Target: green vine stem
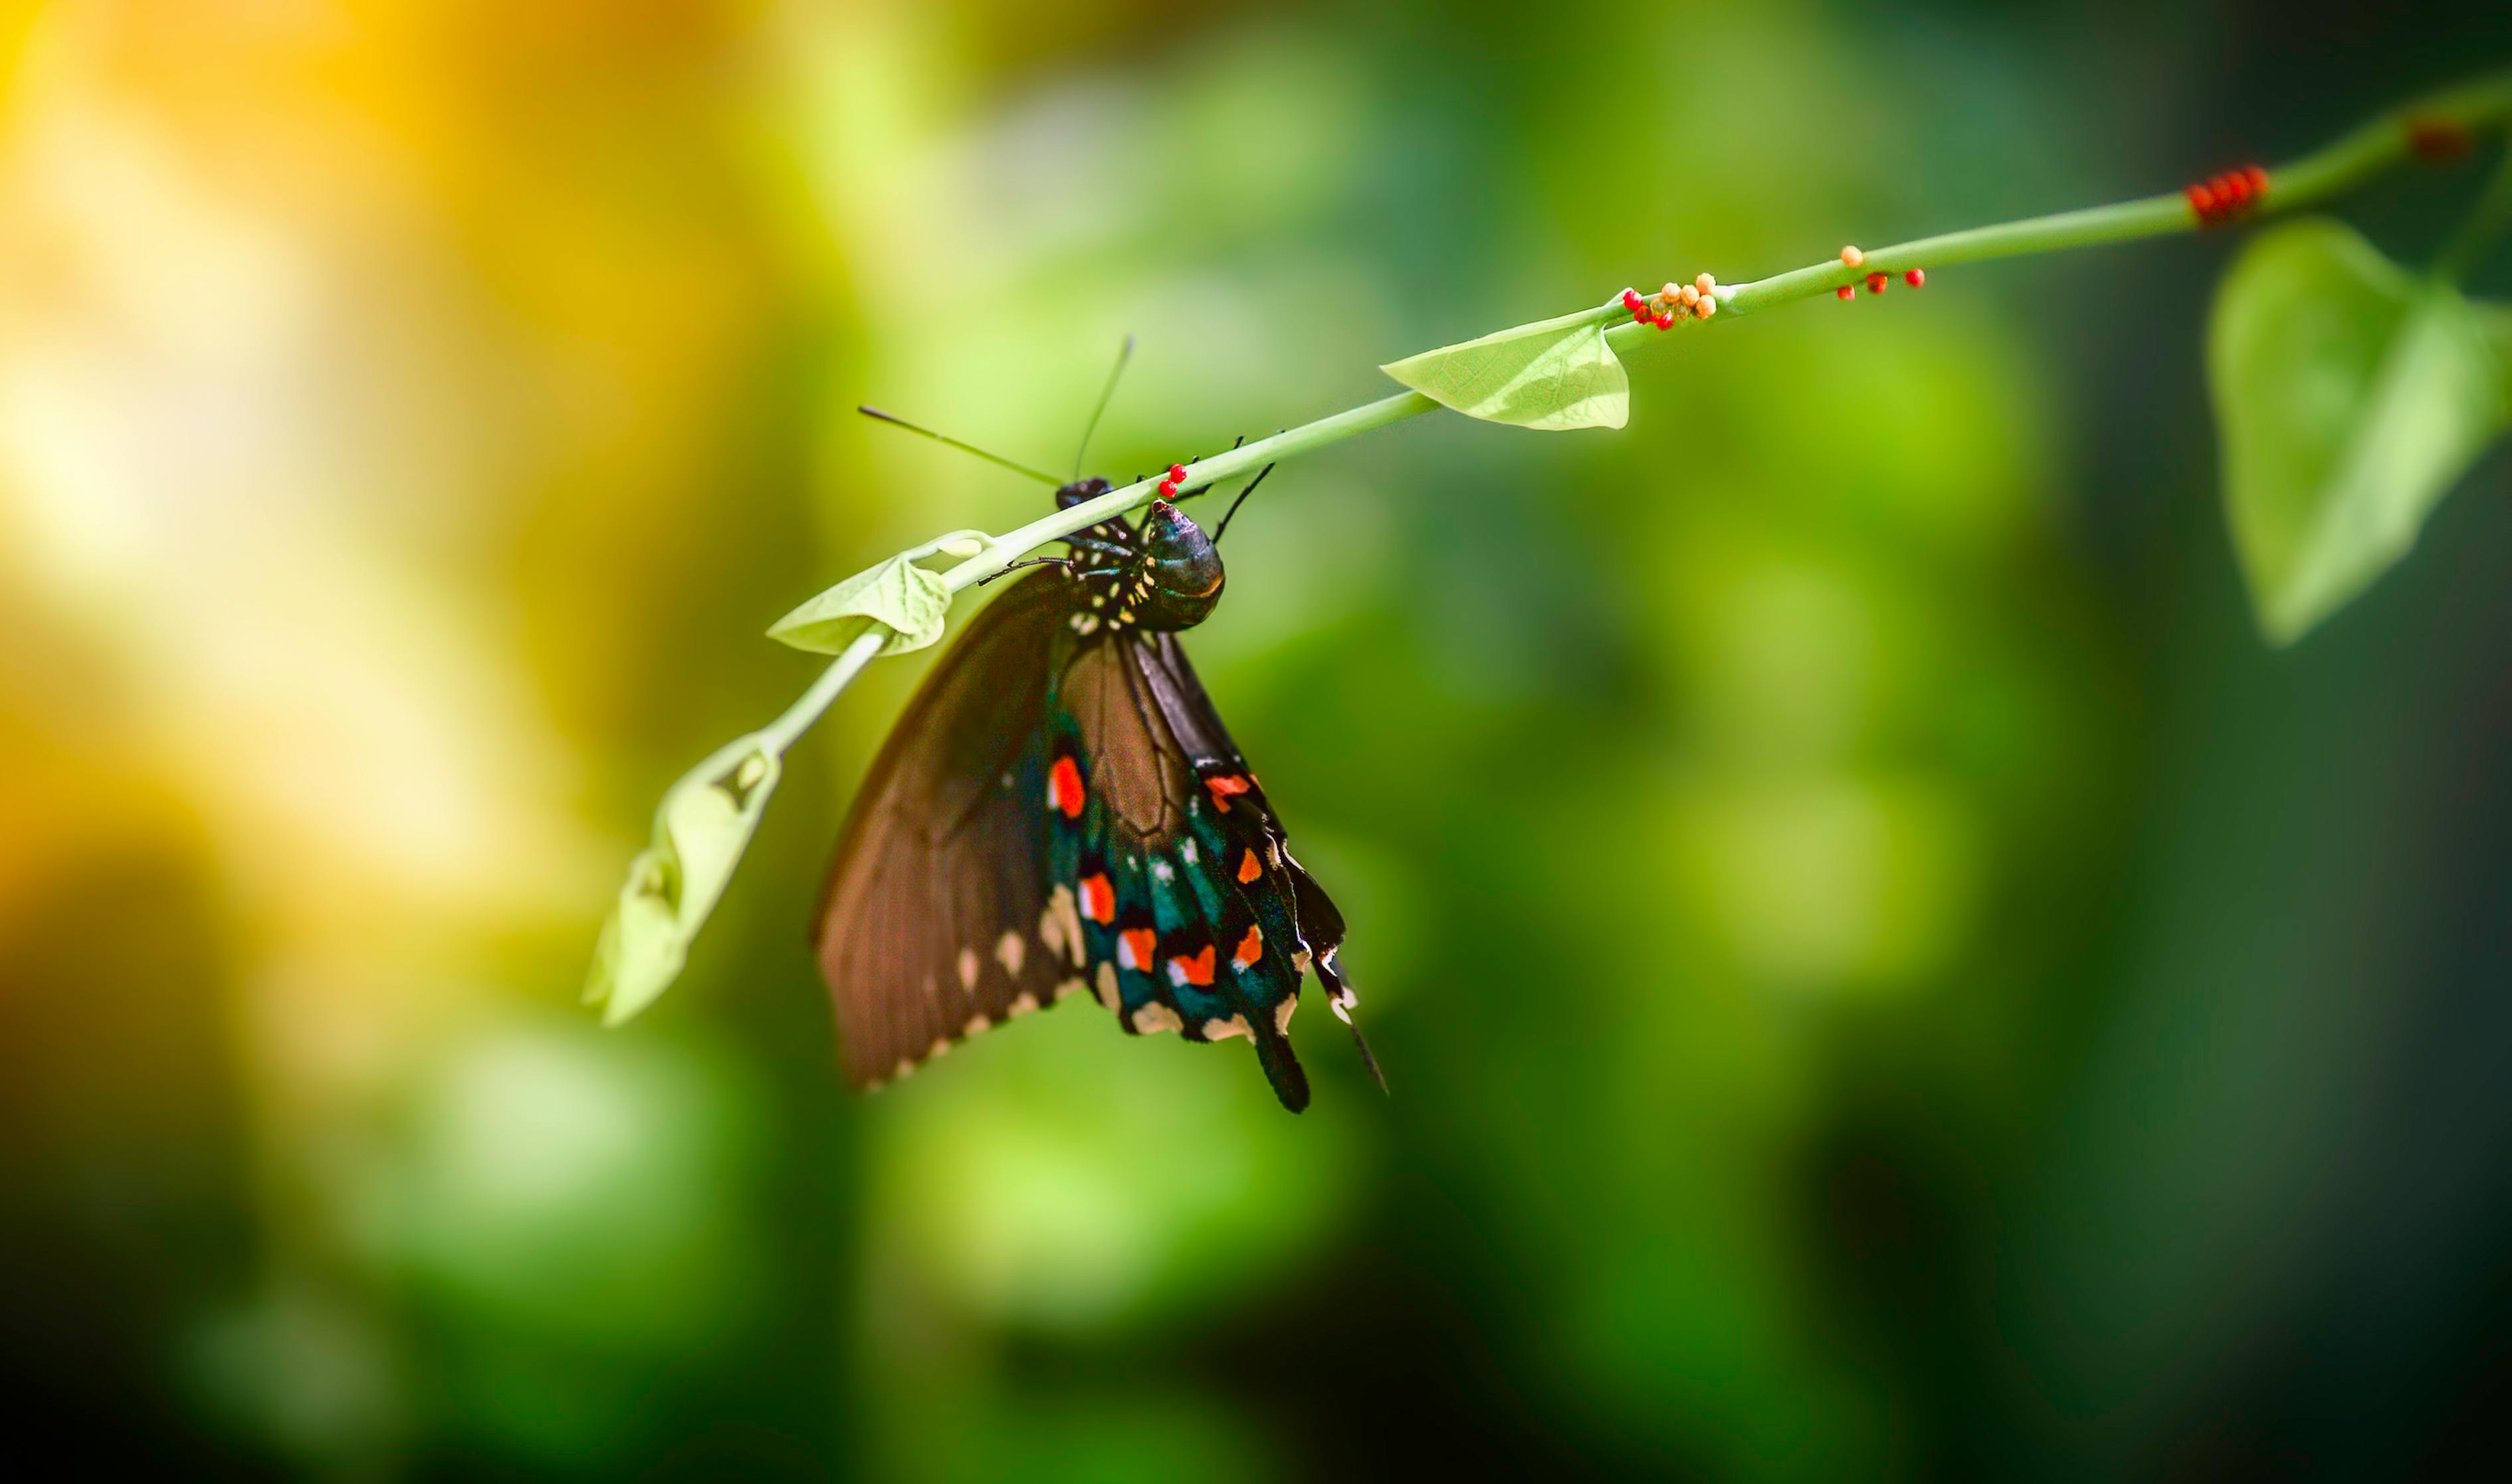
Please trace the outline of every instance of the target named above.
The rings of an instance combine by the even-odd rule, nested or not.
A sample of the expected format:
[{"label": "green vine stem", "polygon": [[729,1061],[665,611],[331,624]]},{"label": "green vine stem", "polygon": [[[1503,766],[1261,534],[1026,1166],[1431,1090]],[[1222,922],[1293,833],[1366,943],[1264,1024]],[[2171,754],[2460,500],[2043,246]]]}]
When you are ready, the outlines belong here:
[{"label": "green vine stem", "polygon": [[[1857,268],[1832,260],[1716,291],[1722,314],[1711,325],[1836,291],[1867,275],[2055,252],[2196,231],[2204,224],[2187,198],[2177,192],[1948,233],[1869,251]],[[2286,214],[2340,195],[2413,159],[2433,138],[2468,139],[2512,121],[2512,72],[2428,96],[2371,121],[2331,143],[2268,173],[2270,184],[2254,215]],[[1419,392],[1404,392],[1294,428],[1189,465],[1182,489],[1189,492],[1441,408]],[[1149,503],[1159,482],[1157,478],[1135,482],[991,539],[984,550],[942,574],[955,594],[1001,569],[1035,548]],[[824,678],[773,729],[781,734],[808,701],[825,708],[844,686]],[[1629,321],[1606,332],[1618,352],[1657,332]],[[862,668],[860,642],[829,668],[849,678]],[[1625,315],[1618,303],[1591,311],[1599,324]],[[808,726],[813,710],[790,734]]]},{"label": "green vine stem", "polygon": [[781,756],[808,729],[862,670],[879,654],[887,637],[877,627],[860,635],[828,666],[810,687],[757,736],[765,751]]},{"label": "green vine stem", "polygon": [[[2203,217],[2188,195],[2173,193],[1938,235],[1841,257],[1713,291],[1719,314],[1682,322],[1692,329],[1717,324],[1841,290],[1869,276],[2075,249],[2194,231],[2224,219]],[[2430,95],[2375,118],[2323,147],[2267,173],[2263,190],[2242,201],[2244,216],[2281,215],[2328,201],[2414,159],[2460,153],[2512,122],[2512,71]],[[1033,549],[1147,504],[1161,488],[1158,477],[1137,481],[999,535],[955,531],[901,554],[911,562],[942,557],[956,564],[934,576],[950,595],[1000,572]],[[1178,492],[1196,490],[1441,408],[1441,401],[1407,390],[1187,465]],[[780,758],[887,644],[891,632],[876,624],[848,643],[811,686],[770,724],[749,739],[769,759]],[[1664,332],[1632,319],[1620,299],[1527,330],[1606,326],[1601,339],[1616,352]],[[2443,256],[2445,271],[2464,268],[2512,205],[2512,188],[2497,183]],[[745,824],[721,869],[728,871],[748,832]]]}]

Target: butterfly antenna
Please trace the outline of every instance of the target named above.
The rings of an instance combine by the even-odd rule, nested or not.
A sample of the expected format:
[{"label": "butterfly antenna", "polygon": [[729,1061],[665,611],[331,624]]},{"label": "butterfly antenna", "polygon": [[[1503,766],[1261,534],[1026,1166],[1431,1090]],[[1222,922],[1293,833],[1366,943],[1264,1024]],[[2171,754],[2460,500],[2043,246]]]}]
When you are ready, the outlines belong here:
[{"label": "butterfly antenna", "polygon": [[1074,462],[1073,479],[1078,481],[1090,443],[1135,348],[1135,336],[1129,332],[1123,340],[1119,353],[1103,388],[1103,392],[1088,421]]},{"label": "butterfly antenna", "polygon": [[960,440],[914,423],[865,404],[857,409],[864,415],[886,422],[962,450],[1052,487],[1058,487],[1065,483],[1052,475],[999,455]]},{"label": "butterfly antenna", "polygon": [[1276,465],[1269,463],[1237,494],[1213,534],[1213,542],[1217,546],[1225,533],[1230,523],[1240,506],[1272,471]]}]

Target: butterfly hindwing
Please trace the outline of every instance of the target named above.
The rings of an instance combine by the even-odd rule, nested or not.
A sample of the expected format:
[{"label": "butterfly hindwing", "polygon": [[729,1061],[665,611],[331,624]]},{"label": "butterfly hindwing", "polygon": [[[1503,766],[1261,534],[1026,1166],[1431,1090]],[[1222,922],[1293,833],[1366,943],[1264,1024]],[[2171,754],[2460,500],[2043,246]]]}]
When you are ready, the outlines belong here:
[{"label": "butterfly hindwing", "polygon": [[1127,1031],[1178,1030],[1194,1040],[1249,1035],[1277,1096],[1296,1111],[1308,1101],[1307,1081],[1288,1044],[1285,1028],[1298,986],[1297,930],[1284,877],[1239,879],[1230,824],[1213,805],[1195,751],[1215,728],[1203,724],[1181,737],[1162,693],[1181,672],[1200,696],[1174,640],[1165,635],[1113,635],[1075,643],[1051,704],[1060,742],[1091,762],[1091,799],[1070,855],[1080,865],[1079,900],[1106,906],[1112,919],[1103,927],[1084,926],[1093,958],[1110,966],[1092,980]]},{"label": "butterfly hindwing", "polygon": [[1174,637],[1161,634],[1143,645],[1139,660],[1149,687],[1191,759],[1201,787],[1200,800],[1220,821],[1234,849],[1232,874],[1246,884],[1251,897],[1287,911],[1297,965],[1304,973],[1313,967],[1342,1012],[1354,1002],[1336,961],[1347,933],[1343,917],[1323,889],[1291,853],[1287,834]]}]

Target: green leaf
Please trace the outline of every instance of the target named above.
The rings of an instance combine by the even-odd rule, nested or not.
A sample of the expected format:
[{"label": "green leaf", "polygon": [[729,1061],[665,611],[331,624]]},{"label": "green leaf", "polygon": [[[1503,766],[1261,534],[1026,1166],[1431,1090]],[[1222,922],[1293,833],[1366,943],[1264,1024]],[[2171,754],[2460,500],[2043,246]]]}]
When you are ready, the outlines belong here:
[{"label": "green leaf", "polygon": [[876,622],[891,632],[881,653],[895,654],[928,646],[942,636],[951,594],[942,578],[902,555],[849,577],[789,612],[767,631],[769,637],[794,647],[819,653],[839,653]]},{"label": "green leaf", "polygon": [[632,861],[612,914],[603,928],[584,995],[585,1002],[605,1005],[605,1025],[617,1026],[648,1006],[679,976],[690,942],[720,899],[781,775],[781,762],[753,735],[728,743],[673,785],[658,807],[653,843]]},{"label": "green leaf", "polygon": [[2224,489],[2230,523],[2261,627],[2272,643],[2292,643],[2358,594],[2410,551],[2427,515],[2493,438],[2512,425],[2512,312],[2468,302],[2448,285],[2416,279],[2390,262],[2355,232],[2335,222],[2307,219],[2264,233],[2237,260],[2218,293],[2210,332],[2209,370],[2223,449]]},{"label": "green leaf", "polygon": [[1481,419],[1548,431],[1593,427],[1622,428],[1629,418],[1628,375],[1604,336],[1605,323],[1594,310],[1509,329],[1477,339],[1426,352],[1381,367],[1391,377],[1451,409]]}]

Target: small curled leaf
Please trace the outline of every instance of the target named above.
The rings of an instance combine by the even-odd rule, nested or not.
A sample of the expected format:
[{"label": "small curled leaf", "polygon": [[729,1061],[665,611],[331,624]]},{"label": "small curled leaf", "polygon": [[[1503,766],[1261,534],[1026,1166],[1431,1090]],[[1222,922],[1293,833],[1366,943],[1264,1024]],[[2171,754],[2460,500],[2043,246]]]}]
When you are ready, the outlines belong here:
[{"label": "small curled leaf", "polygon": [[1627,372],[1605,339],[1605,322],[1592,310],[1524,325],[1382,366],[1389,376],[1453,410],[1480,419],[1546,431],[1625,427],[1629,408]]},{"label": "small curled leaf", "polygon": [[686,961],[687,947],[721,897],[781,774],[780,762],[752,735],[729,743],[672,785],[658,809],[652,845],[633,859],[613,911],[603,929],[583,998],[605,1006],[605,1025],[617,1026],[646,1008],[676,979]]},{"label": "small curled leaf", "polygon": [[879,624],[891,632],[881,653],[895,654],[928,646],[942,636],[951,594],[942,578],[902,555],[842,581],[789,612],[768,630],[768,637],[802,650],[832,654],[842,652],[872,625]]}]

